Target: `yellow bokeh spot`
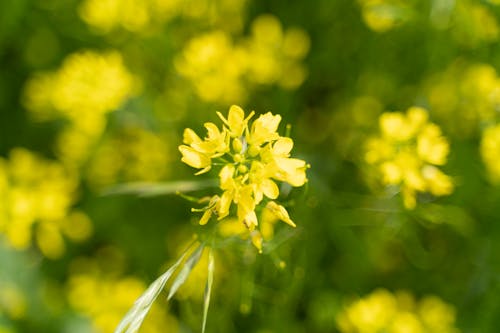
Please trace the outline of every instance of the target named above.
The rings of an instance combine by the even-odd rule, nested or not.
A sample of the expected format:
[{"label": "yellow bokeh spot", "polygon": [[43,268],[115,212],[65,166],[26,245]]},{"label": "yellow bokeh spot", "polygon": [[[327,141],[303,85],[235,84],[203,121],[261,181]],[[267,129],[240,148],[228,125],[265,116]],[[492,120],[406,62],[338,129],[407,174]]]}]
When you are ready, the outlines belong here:
[{"label": "yellow bokeh spot", "polygon": [[0,288],[0,313],[6,313],[10,318],[15,319],[19,319],[23,318],[26,312],[27,308],[27,303],[25,298],[21,291],[16,286],[9,284],[2,283],[2,285]]},{"label": "yellow bokeh spot", "polygon": [[480,150],[481,156],[486,167],[487,172],[490,179],[494,184],[500,184],[500,125],[495,125],[484,130],[482,137],[480,146]]}]

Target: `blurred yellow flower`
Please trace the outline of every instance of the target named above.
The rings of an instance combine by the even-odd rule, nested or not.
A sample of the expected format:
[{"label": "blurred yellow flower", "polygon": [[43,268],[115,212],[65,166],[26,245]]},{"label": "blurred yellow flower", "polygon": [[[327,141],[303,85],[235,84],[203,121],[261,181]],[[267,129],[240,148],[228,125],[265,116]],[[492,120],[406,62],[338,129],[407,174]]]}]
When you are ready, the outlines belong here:
[{"label": "blurred yellow flower", "polygon": [[203,100],[208,101],[218,101],[222,102],[239,101],[243,100],[245,96],[244,86],[242,80],[246,70],[247,55],[242,48],[235,46],[230,36],[222,31],[213,31],[215,32],[206,33],[190,40],[185,47],[181,54],[176,57],[175,64],[176,70],[183,76],[190,80],[193,84],[199,97]]},{"label": "blurred yellow flower", "polygon": [[93,114],[101,115],[113,111],[122,105],[125,100],[133,94],[136,79],[130,74],[124,65],[120,53],[113,51],[102,53],[90,51],[82,51],[68,55],[60,68],[54,72],[36,74],[26,84],[24,101],[28,110],[32,112],[34,117],[53,118],[62,115],[90,130],[93,128],[83,123]]},{"label": "blurred yellow flower", "polygon": [[449,132],[460,137],[469,136],[476,133],[481,127],[482,123],[489,123],[496,120],[497,115],[497,111],[500,106],[500,79],[494,67],[488,64],[469,64],[459,59],[443,72],[434,75],[427,81],[427,94],[432,113]]},{"label": "blurred yellow flower", "polygon": [[271,15],[261,15],[252,22],[251,31],[251,35],[245,42],[246,48],[250,58],[248,72],[248,77],[250,81],[258,84],[272,84],[277,83],[282,87],[286,89],[295,89],[302,84],[306,77],[307,73],[306,68],[300,63],[309,52],[310,42],[309,37],[304,30],[297,28],[291,28],[284,31],[279,20],[275,17]]},{"label": "blurred yellow flower", "polygon": [[377,32],[383,32],[388,31],[401,25],[408,21],[411,17],[411,3],[399,0],[358,0],[361,6],[362,13],[362,17],[366,25],[371,29]]},{"label": "blurred yellow flower", "polygon": [[490,10],[489,6],[486,6],[477,1],[463,0],[456,3],[451,23],[452,34],[460,44],[473,48],[483,44],[498,41],[500,29],[495,14]]},{"label": "blurred yellow flower", "polygon": [[[113,265],[105,266],[96,259],[78,258],[72,263],[72,267],[67,285],[67,294],[70,305],[77,311],[90,319],[95,333],[112,333],[122,318],[138,297],[146,290],[146,286],[142,280],[131,276],[122,276],[120,269],[115,271],[110,269]],[[179,332],[178,323],[174,317],[168,314],[165,308],[157,303],[151,309],[141,328],[141,332],[148,333],[164,332],[167,327],[169,332]]]},{"label": "blurred yellow flower", "polygon": [[486,128],[483,132],[481,140],[480,149],[481,156],[485,165],[489,176],[491,181],[496,184],[500,183],[500,125],[497,125]]},{"label": "blurred yellow flower", "polygon": [[446,163],[449,150],[449,143],[442,135],[440,128],[436,125],[429,122],[426,110],[418,107],[412,107],[404,114],[400,112],[383,113],[379,119],[380,135],[369,139],[366,143],[365,161],[373,167],[382,178],[382,184],[398,186],[401,191],[405,207],[409,209],[416,208],[416,192],[429,192],[436,196],[449,195],[453,190],[454,186],[451,178],[443,173],[437,166],[441,166]]},{"label": "blurred yellow flower", "polygon": [[[220,188],[223,192],[222,195],[214,195],[207,206],[201,210],[205,211],[199,223],[205,225],[213,214],[220,220],[230,215],[230,210],[233,203],[236,207],[236,215],[240,224],[246,226],[251,234],[253,243],[261,250],[262,236],[256,228],[258,224],[255,208],[265,199],[276,200],[279,194],[279,189],[275,181],[286,182],[298,188],[307,182],[306,173],[308,166],[305,161],[289,157],[294,143],[292,139],[280,136],[277,131],[281,119],[280,115],[274,115],[269,112],[260,116],[252,124],[248,123],[254,112],[245,118],[244,112],[239,106],[233,105],[230,109],[227,118],[218,113],[224,124],[221,131],[212,123],[205,124],[208,134],[206,138],[202,140],[190,128],[184,131],[184,145],[179,146],[183,162],[197,169],[201,169],[197,174],[209,171],[214,164],[213,160],[222,162],[223,166],[219,173]],[[285,208],[272,201],[268,201],[267,208],[279,219],[294,227],[295,223],[290,218]]]},{"label": "blurred yellow flower", "polygon": [[286,89],[295,89],[302,84],[306,77],[307,71],[301,62],[308,53],[310,44],[309,38],[306,32],[298,28],[283,29],[278,19],[270,14],[257,17],[252,24],[251,35],[238,42],[222,30],[218,30],[203,34],[190,40],[175,60],[176,70],[183,76],[192,82],[199,97],[205,101],[226,103],[245,100],[248,94],[247,89],[254,85],[266,85],[277,84]]},{"label": "blurred yellow flower", "polygon": [[63,166],[56,162],[46,160],[27,150],[21,148],[17,148],[11,151],[8,161],[0,158],[0,197],[2,198],[0,206],[0,232],[4,233],[11,246],[17,249],[25,249],[30,246],[33,236],[42,253],[49,258],[59,258],[64,252],[65,248],[63,234],[72,239],[78,241],[86,239],[92,231],[91,223],[86,214],[70,209],[75,201],[78,183],[75,175],[68,172]]},{"label": "blurred yellow flower", "polygon": [[164,139],[158,135],[136,127],[126,127],[104,139],[97,148],[91,158],[87,166],[86,175],[90,184],[98,188],[119,182],[134,181],[158,181],[166,176],[169,157],[169,148]]},{"label": "blurred yellow flower", "polygon": [[[25,316],[27,308],[27,302],[23,293],[15,284],[2,282],[0,289],[0,319],[3,313],[9,318],[14,319],[14,320],[23,318]],[[0,333],[1,331],[1,325],[0,327]]]},{"label": "blurred yellow flower", "polygon": [[102,133],[106,125],[106,114],[117,109],[130,97],[134,94],[138,86],[138,80],[126,69],[121,54],[115,51],[100,53],[89,51],[82,51],[68,56],[58,70],[53,72],[35,74],[26,84],[24,91],[23,103],[35,119],[42,120],[50,120],[63,117],[69,121],[68,126],[58,138],[57,151],[63,161],[79,164],[87,157],[88,151],[95,141]]},{"label": "blurred yellow flower", "polygon": [[146,28],[149,24],[151,19],[150,14],[149,1],[133,0],[86,0],[80,5],[79,12],[81,18],[88,24],[98,29],[103,32],[108,32],[117,27],[121,26],[127,30],[134,32],[140,31]]},{"label": "blurred yellow flower", "polygon": [[402,333],[457,333],[460,331],[454,326],[455,322],[455,311],[453,307],[445,303],[435,296],[429,296],[425,297],[418,302],[415,301],[412,295],[407,292],[397,292],[394,294],[384,289],[377,289],[369,295],[360,299],[349,303],[337,316],[337,325],[341,333],[374,333],[379,332]]},{"label": "blurred yellow flower", "polygon": [[135,33],[145,32],[156,26],[179,16],[189,19],[202,21],[209,24],[232,31],[239,31],[243,25],[243,17],[246,1],[242,0],[237,1],[229,0],[202,0],[186,2],[181,0],[84,0],[79,7],[79,15],[83,21],[101,33],[108,33],[116,29],[123,29]]}]

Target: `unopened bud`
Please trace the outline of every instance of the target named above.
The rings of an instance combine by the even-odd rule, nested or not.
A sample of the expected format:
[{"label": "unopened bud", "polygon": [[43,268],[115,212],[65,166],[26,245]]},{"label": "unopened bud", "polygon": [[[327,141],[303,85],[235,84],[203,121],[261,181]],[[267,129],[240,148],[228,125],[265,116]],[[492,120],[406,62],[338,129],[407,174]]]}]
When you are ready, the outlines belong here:
[{"label": "unopened bud", "polygon": [[241,163],[238,167],[238,171],[240,174],[244,174],[248,172],[248,167],[246,165],[242,164]]},{"label": "unopened bud", "polygon": [[241,163],[243,160],[243,156],[240,154],[235,154],[233,157],[234,161],[237,163]]},{"label": "unopened bud", "polygon": [[239,138],[235,138],[234,140],[233,138],[232,144],[233,150],[238,153],[240,153],[242,151],[243,147],[243,145],[240,139]]},{"label": "unopened bud", "polygon": [[252,157],[254,157],[258,155],[260,151],[260,147],[255,145],[251,145],[248,150],[248,154]]}]

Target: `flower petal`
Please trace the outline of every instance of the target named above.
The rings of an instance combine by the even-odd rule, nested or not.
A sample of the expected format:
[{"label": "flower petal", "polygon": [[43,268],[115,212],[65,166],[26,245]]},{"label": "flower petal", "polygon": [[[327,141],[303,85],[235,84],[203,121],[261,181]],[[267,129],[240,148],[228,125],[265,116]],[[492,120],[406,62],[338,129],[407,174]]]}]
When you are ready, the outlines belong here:
[{"label": "flower petal", "polygon": [[275,182],[269,179],[263,179],[261,183],[260,188],[266,197],[270,198],[271,199],[275,199],[278,197],[279,193],[279,189]]},{"label": "flower petal", "polygon": [[274,155],[286,157],[288,157],[293,147],[293,141],[291,138],[285,137],[280,137],[273,145],[272,150]]},{"label": "flower petal", "polygon": [[271,201],[267,204],[266,208],[268,209],[281,220],[286,223],[293,227],[296,227],[296,224],[291,220],[287,211],[284,207],[280,205],[273,201]]},{"label": "flower petal", "polygon": [[185,145],[181,145],[178,149],[183,154],[181,161],[192,167],[200,169],[201,168],[205,168],[210,166],[211,160],[208,156],[204,154],[197,151],[191,147]]},{"label": "flower petal", "polygon": [[201,140],[197,134],[191,129],[190,128],[186,128],[184,131],[183,136],[183,142],[188,145],[190,145],[193,143],[197,142],[201,142]]}]

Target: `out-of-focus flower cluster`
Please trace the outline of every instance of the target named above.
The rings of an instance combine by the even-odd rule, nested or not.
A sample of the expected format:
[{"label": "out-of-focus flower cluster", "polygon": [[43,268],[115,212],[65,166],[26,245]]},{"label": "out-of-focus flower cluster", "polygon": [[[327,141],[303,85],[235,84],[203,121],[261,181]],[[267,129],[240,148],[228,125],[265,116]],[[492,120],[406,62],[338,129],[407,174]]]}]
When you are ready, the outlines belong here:
[{"label": "out-of-focus flower cluster", "polygon": [[90,183],[98,188],[120,182],[135,181],[159,181],[165,176],[168,170],[169,153],[169,148],[163,138],[155,134],[136,127],[129,127],[123,129],[101,142],[90,160],[87,171],[87,178]]},{"label": "out-of-focus flower cluster", "polygon": [[337,316],[337,321],[338,327],[342,333],[380,333],[384,332],[393,333],[458,333],[459,331],[455,326],[455,311],[453,307],[435,296],[428,296],[416,301],[412,294],[402,291],[392,293],[384,289],[379,289],[365,297],[348,304],[344,310]]},{"label": "out-of-focus flower cluster", "polygon": [[368,139],[366,144],[365,161],[382,177],[381,182],[386,185],[396,186],[400,190],[403,197],[404,206],[409,209],[415,209],[417,192],[428,192],[436,196],[449,195],[453,190],[454,186],[451,178],[442,172],[438,167],[446,164],[449,151],[448,141],[442,135],[440,128],[436,125],[429,122],[426,110],[418,107],[411,107],[405,114],[400,112],[387,112],[382,114],[379,119],[380,135]]},{"label": "out-of-focus flower cluster", "polygon": [[411,18],[411,2],[396,0],[359,0],[362,12],[362,18],[366,25],[371,29],[377,32],[385,32],[401,25]]},{"label": "out-of-focus flower cluster", "polygon": [[243,24],[243,8],[245,10],[246,0],[215,0],[184,1],[180,0],[128,0],[124,1],[118,0],[84,0],[79,9],[80,17],[88,24],[100,32],[104,33],[108,33],[119,28],[135,33],[150,30],[159,24],[164,23],[176,17],[181,16],[188,19],[206,21],[210,24],[224,27],[230,30],[238,30],[242,28]]},{"label": "out-of-focus flower cluster", "polygon": [[[500,29],[496,18],[491,6],[474,0],[465,0],[461,1],[433,1],[430,10],[430,17],[431,26],[439,30],[449,30],[451,37],[458,45],[469,48],[475,48],[483,44],[493,43],[498,40]],[[386,32],[397,28],[409,22],[418,16],[419,7],[419,2],[413,1],[391,0],[358,0],[361,10],[361,15],[364,22],[371,30],[380,33]]]},{"label": "out-of-focus flower cluster", "polygon": [[219,186],[223,191],[222,195],[215,195],[209,199],[208,205],[201,210],[204,212],[199,224],[205,225],[214,214],[220,220],[230,216],[232,204],[236,205],[236,215],[239,223],[246,226],[251,234],[254,245],[261,251],[262,245],[262,234],[256,229],[258,222],[255,210],[264,199],[268,199],[265,208],[275,214],[278,218],[292,226],[296,226],[290,218],[285,208],[274,201],[279,195],[279,188],[275,181],[285,182],[296,187],[304,185],[307,180],[306,175],[306,170],[308,166],[305,161],[289,157],[294,144],[291,138],[280,136],[277,131],[282,117],[269,112],[260,116],[250,125],[249,120],[253,117],[254,111],[246,119],[244,112],[240,107],[233,105],[229,111],[227,119],[221,114],[217,113],[224,123],[221,131],[214,123],[204,123],[207,130],[207,135],[203,140],[192,130],[188,128],[184,132],[184,145],[179,146],[183,162],[200,170],[197,174],[208,172],[213,166],[224,165],[219,173]]},{"label": "out-of-focus flower cluster", "polygon": [[69,124],[58,137],[57,150],[61,159],[68,163],[77,165],[85,160],[94,143],[104,130],[106,125],[106,114],[119,108],[137,89],[138,81],[126,68],[121,55],[115,51],[100,53],[89,51],[82,51],[68,56],[58,70],[53,72],[35,74],[26,84],[24,98],[24,103],[35,119],[48,120],[62,118],[67,120]]},{"label": "out-of-focus flower cluster", "polygon": [[[137,298],[145,291],[147,286],[143,281],[136,277],[123,275],[122,259],[120,254],[111,249],[103,249],[100,257],[94,258],[78,258],[73,261],[67,285],[69,304],[79,313],[89,318],[95,333],[112,333],[122,318]],[[168,328],[168,332],[178,332],[178,321],[168,313],[166,308],[158,303],[153,306],[141,328],[141,332],[153,333],[163,332]]]},{"label": "out-of-focus flower cluster", "polygon": [[30,246],[33,238],[44,255],[50,258],[59,258],[65,250],[63,235],[75,241],[82,241],[90,235],[92,228],[90,220],[83,212],[71,209],[77,197],[76,193],[78,184],[77,178],[57,162],[46,160],[25,149],[18,148],[11,151],[9,159],[0,159],[0,195],[2,199],[0,203],[0,230],[7,238],[11,246],[17,249],[25,249]]},{"label": "out-of-focus flower cluster", "polygon": [[484,162],[489,176],[492,182],[496,184],[500,183],[500,125],[495,125],[484,130],[481,141],[480,150],[481,156]]},{"label": "out-of-focus flower cluster", "polygon": [[427,94],[428,99],[433,116],[445,127],[448,132],[460,137],[469,136],[477,132],[484,124],[488,124],[495,121],[498,117],[498,111],[500,108],[500,79],[495,69],[490,64],[467,64],[462,61],[458,61],[453,64],[445,71],[435,75],[428,81]]},{"label": "out-of-focus flower cluster", "polygon": [[492,43],[498,40],[499,36],[500,30],[496,17],[489,6],[480,2],[468,0],[463,1],[457,1],[454,6],[452,13],[451,11],[450,24],[451,32],[457,42],[461,45],[473,48],[486,43]]},{"label": "out-of-focus flower cluster", "polygon": [[3,281],[0,290],[0,333],[14,333],[15,331],[9,327],[9,320],[18,320],[24,317],[26,313],[28,305],[23,292],[19,287],[14,284]]},{"label": "out-of-focus flower cluster", "polygon": [[255,19],[251,27],[251,35],[239,42],[234,40],[230,35],[221,30],[213,31],[191,39],[177,58],[175,64],[177,71],[192,82],[199,97],[205,101],[227,103],[237,101],[244,101],[248,94],[248,86],[277,84],[286,89],[294,89],[301,85],[306,77],[306,70],[301,62],[308,53],[310,41],[308,35],[302,29],[294,28],[284,30],[277,18],[270,15],[264,15]]}]

